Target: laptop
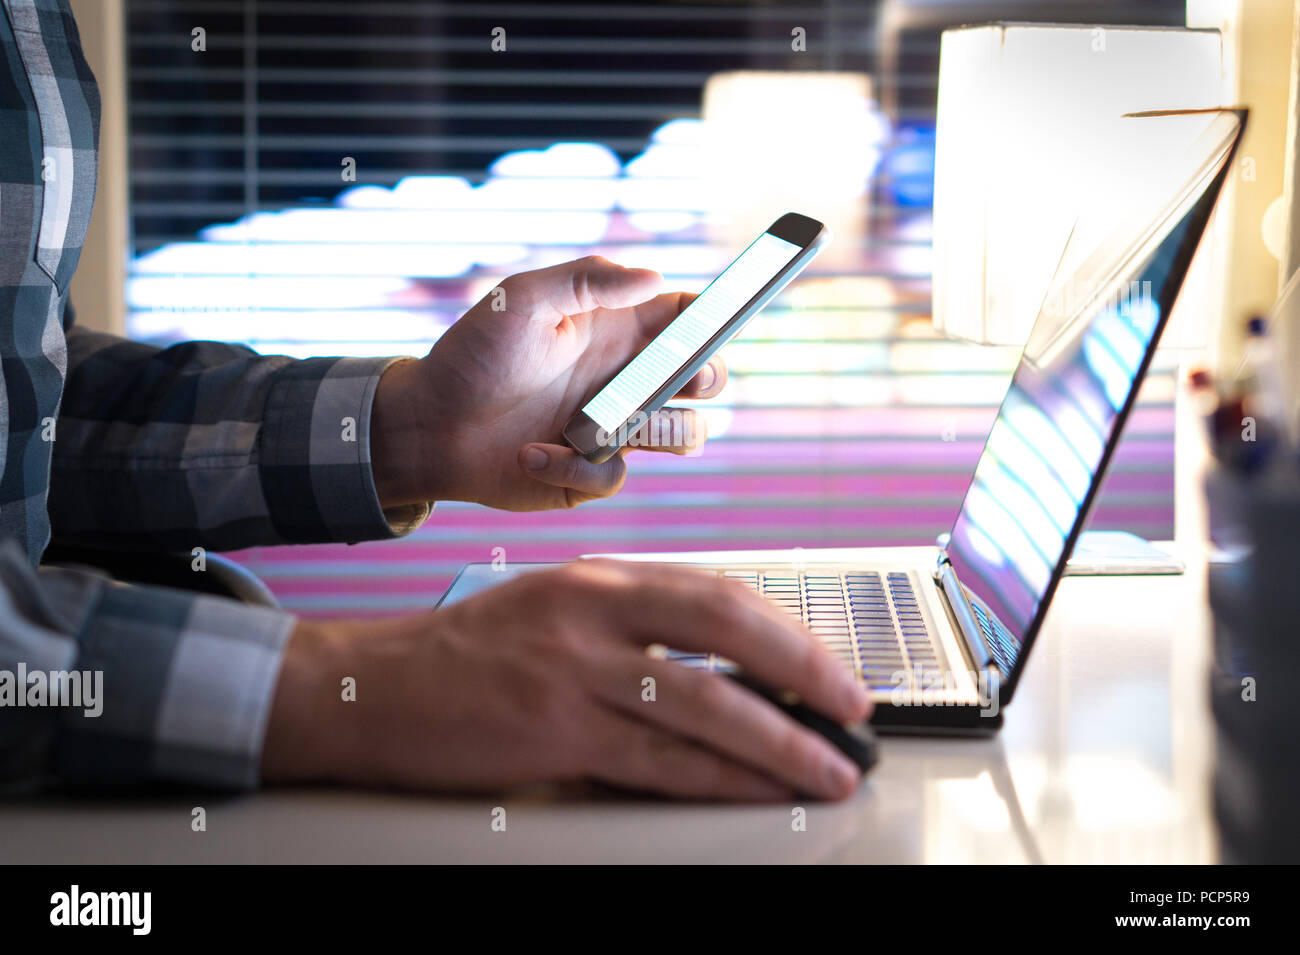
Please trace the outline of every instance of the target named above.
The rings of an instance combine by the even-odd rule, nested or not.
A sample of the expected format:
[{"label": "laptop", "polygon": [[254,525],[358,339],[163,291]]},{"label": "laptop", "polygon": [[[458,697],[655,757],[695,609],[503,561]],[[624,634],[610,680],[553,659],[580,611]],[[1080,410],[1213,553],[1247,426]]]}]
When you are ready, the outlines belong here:
[{"label": "laptop", "polygon": [[[988,735],[1000,727],[1072,551],[1084,527],[1163,330],[1229,172],[1246,123],[1246,109],[1148,111],[1128,115],[1116,147],[1124,181],[1106,184],[1110,202],[1093,205],[1108,222],[1089,222],[1084,215],[1076,225],[987,439],[952,528],[927,558],[906,565],[873,557],[872,548],[855,549],[851,562],[792,565],[788,552],[750,553],[743,562],[694,563],[768,598],[798,619],[868,687],[876,703],[872,723],[881,731]],[[502,581],[503,572],[486,563],[464,566],[438,606],[454,602]],[[689,666],[723,671],[732,665],[716,655],[683,653],[666,647],[667,656]],[[504,570],[511,577],[546,565],[522,564]]]}]

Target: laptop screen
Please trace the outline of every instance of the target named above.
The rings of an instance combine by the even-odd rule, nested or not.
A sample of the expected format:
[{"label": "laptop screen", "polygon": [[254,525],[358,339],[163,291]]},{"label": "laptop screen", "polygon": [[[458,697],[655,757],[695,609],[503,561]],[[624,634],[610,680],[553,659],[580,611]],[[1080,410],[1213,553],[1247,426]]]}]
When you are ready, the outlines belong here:
[{"label": "laptop screen", "polygon": [[[1068,283],[1056,282],[1035,325],[994,424],[951,533],[947,554],[996,663],[1004,674],[1012,673],[1080,528],[1125,415],[1136,392],[1220,188],[1228,157],[1241,127],[1236,115],[1219,113],[1235,120],[1210,131],[1217,151],[1198,140],[1217,165],[1202,156],[1190,183],[1166,201],[1155,222],[1124,224],[1133,240],[1120,249],[1112,240],[1070,273]],[[1080,287],[1088,291],[1077,303],[1068,300]]]}]

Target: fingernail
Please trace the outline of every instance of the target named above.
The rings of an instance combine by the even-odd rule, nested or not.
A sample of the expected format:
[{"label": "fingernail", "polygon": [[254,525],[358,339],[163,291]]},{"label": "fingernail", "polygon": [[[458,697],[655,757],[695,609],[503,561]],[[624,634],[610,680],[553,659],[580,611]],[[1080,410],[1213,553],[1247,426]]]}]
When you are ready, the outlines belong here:
[{"label": "fingernail", "polygon": [[549,455],[543,450],[536,447],[532,447],[526,450],[524,457],[524,462],[527,470],[535,471],[543,469],[546,467],[549,461]]},{"label": "fingernail", "polygon": [[840,796],[856,788],[860,775],[857,767],[846,759],[837,755],[829,758],[824,765],[823,771],[827,786],[827,794],[834,796]]},{"label": "fingernail", "polygon": [[706,392],[714,386],[717,380],[717,371],[711,362],[704,367],[701,372],[701,379],[700,390]]}]

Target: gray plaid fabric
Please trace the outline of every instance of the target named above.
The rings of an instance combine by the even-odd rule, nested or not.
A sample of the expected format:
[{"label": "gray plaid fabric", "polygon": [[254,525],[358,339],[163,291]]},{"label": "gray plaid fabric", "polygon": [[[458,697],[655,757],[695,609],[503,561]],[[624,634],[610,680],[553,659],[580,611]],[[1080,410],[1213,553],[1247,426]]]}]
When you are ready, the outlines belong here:
[{"label": "gray plaid fabric", "polygon": [[[158,550],[224,549],[276,543],[379,539],[409,532],[430,513],[427,505],[383,511],[377,500],[369,459],[369,423],[377,380],[392,359],[262,357],[241,346],[195,341],[163,349],[75,327],[67,295],[93,205],[100,100],[66,0],[0,0],[0,471],[0,785],[24,788],[51,782],[83,786],[130,786],[161,780],[238,787],[256,784],[262,739],[283,649],[294,620],[281,612],[159,588],[128,587],[91,574],[37,567],[50,539],[119,549]],[[93,718],[77,707],[19,707],[5,693],[21,666],[28,671],[102,671],[103,711]]]}]

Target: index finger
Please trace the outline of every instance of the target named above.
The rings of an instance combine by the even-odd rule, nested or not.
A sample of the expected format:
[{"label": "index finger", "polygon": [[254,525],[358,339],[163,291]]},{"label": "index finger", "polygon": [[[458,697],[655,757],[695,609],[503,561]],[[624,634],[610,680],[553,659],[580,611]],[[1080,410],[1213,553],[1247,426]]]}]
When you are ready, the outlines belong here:
[{"label": "index finger", "polygon": [[658,300],[650,298],[662,281],[662,276],[652,270],[627,268],[596,255],[589,256],[549,267],[516,274],[505,279],[500,286],[506,291],[508,304],[534,314],[541,320],[556,321],[564,317],[603,308],[623,308]]},{"label": "index finger", "polygon": [[629,633],[642,645],[663,644],[679,650],[722,654],[759,679],[779,689],[793,691],[815,709],[842,721],[859,721],[870,711],[870,697],[851,672],[844,668],[807,629],[766,600],[735,583],[696,568],[605,560],[579,561],[582,572],[607,585],[592,589],[603,610],[623,626],[611,628],[614,632]]},{"label": "index finger", "polygon": [[696,293],[680,292],[666,292],[635,305],[634,312],[643,336],[647,342],[658,334],[665,328],[689,305],[698,297]]}]

